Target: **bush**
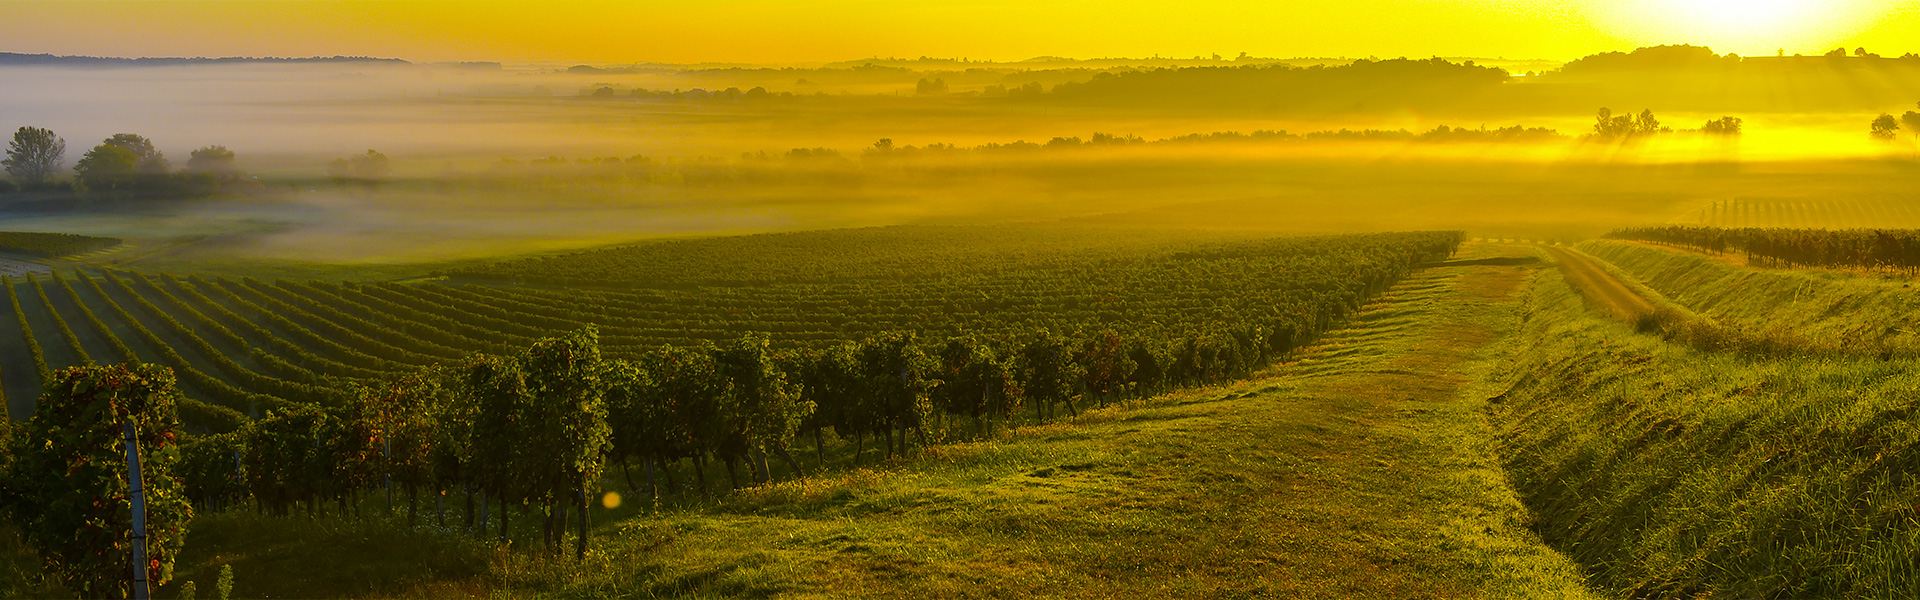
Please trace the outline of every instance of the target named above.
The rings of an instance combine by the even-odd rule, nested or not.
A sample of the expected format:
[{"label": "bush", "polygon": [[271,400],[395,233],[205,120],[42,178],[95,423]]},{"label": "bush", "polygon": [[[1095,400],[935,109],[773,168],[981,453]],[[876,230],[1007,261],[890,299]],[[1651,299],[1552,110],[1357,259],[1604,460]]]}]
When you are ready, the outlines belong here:
[{"label": "bush", "polygon": [[147,577],[154,587],[169,581],[193,511],[179,481],[172,472],[179,458],[176,406],[180,399],[171,370],[153,365],[78,366],[55,371],[36,410],[13,471],[14,515],[30,545],[38,550],[49,575],[88,597],[127,597],[133,548],[128,470],[123,443],[126,422],[133,422],[141,455],[141,478],[145,500]]}]

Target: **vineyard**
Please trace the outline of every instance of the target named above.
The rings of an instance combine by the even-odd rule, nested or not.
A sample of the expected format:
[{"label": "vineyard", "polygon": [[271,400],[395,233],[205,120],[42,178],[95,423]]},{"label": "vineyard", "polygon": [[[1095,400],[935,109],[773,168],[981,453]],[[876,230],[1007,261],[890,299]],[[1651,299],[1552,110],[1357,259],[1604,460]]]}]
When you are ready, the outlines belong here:
[{"label": "vineyard", "polygon": [[1661,243],[1710,253],[1743,252],[1749,264],[1770,267],[1822,267],[1898,271],[1910,275],[1920,272],[1920,230],[1866,229],[1834,230],[1804,229],[1724,229],[1708,227],[1668,226],[1624,229],[1607,234],[1607,238]]},{"label": "vineyard", "polygon": [[[508,536],[507,505],[544,505],[546,540],[557,545],[571,507],[580,515],[606,464],[618,464],[630,484],[637,465],[653,489],[709,491],[707,460],[723,462],[730,485],[773,478],[772,457],[791,474],[825,462],[826,439],[852,443],[856,461],[869,440],[889,457],[920,445],[1077,412],[1090,403],[1243,377],[1338,327],[1366,301],[1426,262],[1450,256],[1462,239],[1458,232],[1231,240],[1195,235],[1129,235],[1057,229],[889,228],[672,242],[499,264],[424,283],[329,283],[184,276],[115,270],[69,271],[5,281],[14,316],[0,320],[0,350],[17,357],[0,368],[13,416],[31,415],[42,382],[61,378],[65,366],[139,361],[172,368],[182,397],[174,403],[188,432],[180,470],[195,504],[216,509],[246,503],[272,515],[356,506],[361,493],[380,488],[441,497],[452,488],[479,494],[478,518]],[[492,501],[499,502],[498,521],[484,518]]]},{"label": "vineyard", "polygon": [[0,232],[0,251],[42,258],[50,258],[90,252],[118,246],[122,241],[118,239],[58,233],[11,232]]},{"label": "vineyard", "polygon": [[1672,225],[1729,228],[1818,228],[1833,229],[1898,227],[1907,228],[1920,227],[1920,206],[1899,196],[1880,198],[1868,196],[1835,198],[1764,198],[1744,197],[1715,201],[1670,221]]}]

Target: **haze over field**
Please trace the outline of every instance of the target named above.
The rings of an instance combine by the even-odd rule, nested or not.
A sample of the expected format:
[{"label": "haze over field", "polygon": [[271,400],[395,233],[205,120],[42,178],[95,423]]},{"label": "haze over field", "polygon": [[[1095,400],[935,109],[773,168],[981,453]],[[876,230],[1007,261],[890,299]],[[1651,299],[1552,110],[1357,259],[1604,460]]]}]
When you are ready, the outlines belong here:
[{"label": "haze over field", "polygon": [[1920,2],[1901,0],[880,1],[0,0],[0,408],[0,597],[1135,598],[1920,598],[1920,298]]},{"label": "haze over field", "polygon": [[[1862,134],[1873,115],[1907,108],[1920,93],[1920,58],[1876,55],[1738,58],[1700,47],[1667,47],[1559,61],[1232,58],[1079,60],[1055,58],[1010,63],[868,59],[804,67],[596,64],[440,64],[348,59],[310,62],[114,61],[18,55],[0,61],[0,113],[81,143],[126,131],[144,135],[169,157],[215,143],[237,151],[234,166],[263,184],[216,202],[167,206],[164,219],[132,219],[117,211],[29,211],[16,217],[17,227],[156,239],[172,249],[141,260],[231,258],[330,263],[438,261],[671,236],[911,223],[1077,220],[1327,232],[1462,227],[1493,237],[1576,238],[1623,225],[1679,219],[1714,201],[1793,201],[1837,191],[1869,204],[1901,197],[1914,146],[1906,136],[1882,143]],[[1627,115],[1650,109],[1670,134],[1596,138],[1593,112],[1605,106]],[[371,148],[391,159],[375,185],[343,185],[331,165]],[[1729,116],[1742,120],[1739,136],[1701,134],[1699,124]]]}]

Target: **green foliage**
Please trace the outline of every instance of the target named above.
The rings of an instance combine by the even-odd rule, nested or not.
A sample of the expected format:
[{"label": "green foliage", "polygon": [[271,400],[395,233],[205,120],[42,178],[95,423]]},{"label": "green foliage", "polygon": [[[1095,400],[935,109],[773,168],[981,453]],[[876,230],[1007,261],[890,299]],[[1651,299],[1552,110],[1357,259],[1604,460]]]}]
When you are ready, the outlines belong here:
[{"label": "green foliage", "polygon": [[[1497,369],[1503,390],[1493,398],[1492,422],[1501,432],[1504,460],[1514,484],[1532,510],[1542,536],[1590,569],[1595,583],[1646,598],[1754,597],[1809,598],[1906,598],[1920,592],[1920,531],[1910,499],[1920,492],[1920,482],[1908,475],[1920,459],[1920,423],[1915,420],[1912,391],[1920,382],[1912,361],[1827,355],[1754,358],[1730,351],[1702,351],[1661,341],[1588,316],[1580,297],[1554,279],[1540,282],[1525,313],[1530,317]],[[1832,289],[1802,278],[1799,293],[1817,297],[1853,295],[1844,283]],[[1755,282],[1747,277],[1747,285],[1711,286],[1699,292],[1734,298]],[[1699,260],[1688,271],[1712,269],[1715,261]]]},{"label": "green foliage", "polygon": [[602,369],[597,332],[590,328],[562,337],[540,340],[529,349],[526,360],[528,394],[532,397],[533,412],[528,421],[536,427],[532,438],[545,443],[535,445],[548,455],[540,470],[553,477],[554,490],[576,490],[598,479],[610,435],[606,425],[606,407],[600,377]]},{"label": "green foliage", "polygon": [[473,460],[468,472],[473,481],[496,498],[517,498],[529,492],[530,488],[518,466],[522,464],[521,453],[534,451],[524,443],[529,434],[526,413],[531,409],[524,372],[519,361],[509,358],[476,354],[455,368],[455,403],[472,405],[474,412],[470,443]]},{"label": "green foliage", "polygon": [[181,444],[181,459],[179,471],[187,494],[203,512],[217,511],[234,504],[249,494],[248,479],[243,463],[249,433],[236,431],[218,434],[193,436]]},{"label": "green foliage", "polygon": [[105,192],[133,186],[134,177],[139,171],[141,157],[134,151],[118,145],[102,144],[91,149],[76,163],[74,169],[78,180],[88,191]]},{"label": "green foliage", "polygon": [[92,364],[93,360],[80,342],[77,336],[56,308],[48,296],[42,283],[30,272],[27,277],[42,305],[46,310],[51,320],[60,332],[63,340],[67,343],[75,358],[83,364]]},{"label": "green foliage", "polygon": [[769,348],[769,340],[764,336],[748,335],[719,349],[714,358],[723,404],[737,429],[731,434],[736,443],[749,446],[761,445],[783,450],[789,446],[802,421],[812,413],[813,406],[799,396],[789,384]]},{"label": "green foliage", "polygon": [[30,543],[39,549],[47,571],[69,588],[89,597],[123,597],[130,582],[130,521],[126,455],[122,442],[125,424],[132,421],[137,432],[146,504],[148,578],[157,585],[170,581],[175,560],[183,544],[193,509],[175,469],[180,459],[176,405],[179,399],[170,370],[152,365],[77,366],[54,372],[38,405],[12,474],[13,513]]},{"label": "green foliage", "polygon": [[0,276],[0,284],[6,287],[8,296],[16,319],[21,330],[23,341],[33,362],[36,372],[43,383],[51,379],[51,370],[45,359],[44,354],[32,330],[19,299],[17,290],[10,276]]},{"label": "green foliage", "polygon": [[15,133],[8,145],[7,157],[0,165],[4,165],[6,172],[28,187],[39,185],[58,171],[66,149],[65,142],[50,130],[31,127],[21,127]]},{"label": "green foliage", "polygon": [[219,173],[229,173],[233,171],[233,165],[235,158],[235,153],[223,146],[217,145],[211,145],[192,151],[185,167],[191,171]]},{"label": "green foliage", "polygon": [[[346,448],[363,448],[367,445],[361,431],[345,429],[338,419],[316,408],[296,406],[273,412],[250,426],[244,445],[243,468],[249,490],[262,511],[277,515],[287,515],[296,501],[315,501],[334,486],[364,485],[367,479],[363,471],[340,471],[372,463],[364,450],[355,454]],[[351,456],[351,466],[341,465],[350,461],[338,459]]]}]

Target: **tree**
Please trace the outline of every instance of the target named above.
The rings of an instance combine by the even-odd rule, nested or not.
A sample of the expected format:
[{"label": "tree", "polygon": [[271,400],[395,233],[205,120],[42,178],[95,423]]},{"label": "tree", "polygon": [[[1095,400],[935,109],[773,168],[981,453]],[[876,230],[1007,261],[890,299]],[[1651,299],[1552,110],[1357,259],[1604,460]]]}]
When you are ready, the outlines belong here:
[{"label": "tree", "polygon": [[74,168],[76,175],[82,186],[91,191],[104,192],[127,187],[138,170],[140,159],[139,154],[123,146],[110,144],[101,144],[88,151],[76,164]]},{"label": "tree", "polygon": [[923,78],[916,83],[916,93],[919,95],[943,95],[949,92],[949,85],[942,79],[937,78],[931,80]]},{"label": "tree", "polygon": [[1650,134],[1662,132],[1664,130],[1660,122],[1648,108],[1638,115],[1635,121],[1635,133],[1640,134]]},{"label": "tree", "polygon": [[107,366],[78,366],[55,371],[46,386],[11,474],[16,503],[12,512],[30,545],[37,548],[48,573],[87,597],[127,597],[133,573],[132,559],[139,539],[133,537],[132,502],[128,456],[124,443],[130,426],[139,455],[145,523],[146,580],[155,587],[169,581],[193,513],[183,485],[173,472],[179,460],[177,404],[181,399],[171,370],[154,365],[132,364]]},{"label": "tree", "polygon": [[1740,118],[1728,116],[1715,120],[1710,120],[1702,127],[1702,132],[1709,135],[1738,136],[1742,133],[1743,122]]},{"label": "tree", "polygon": [[189,171],[222,174],[232,172],[235,158],[235,153],[223,146],[211,145],[192,151],[186,167]]},{"label": "tree", "polygon": [[391,168],[390,159],[382,153],[369,149],[364,154],[333,161],[329,169],[330,176],[339,183],[358,183],[370,187],[376,186],[389,175]]},{"label": "tree", "polygon": [[16,132],[8,147],[7,158],[0,163],[5,165],[7,173],[29,187],[44,182],[58,170],[66,149],[65,142],[50,130],[30,127],[21,127]]},{"label": "tree", "polygon": [[1895,139],[1897,130],[1901,127],[1899,123],[1892,115],[1883,113],[1871,123],[1870,138],[1879,141],[1891,141]]},{"label": "tree", "polygon": [[1917,141],[1920,141],[1920,112],[1908,111],[1900,117],[1900,124],[1913,133]]},{"label": "tree", "polygon": [[1663,127],[1650,110],[1645,110],[1637,116],[1629,114],[1614,115],[1610,109],[1604,107],[1599,110],[1594,130],[1594,136],[1601,139],[1619,139],[1665,132],[1670,130]]},{"label": "tree", "polygon": [[135,134],[121,133],[108,137],[103,143],[107,145],[117,146],[133,152],[137,157],[137,170],[142,173],[164,174],[169,171],[169,164],[162,153],[155,148],[149,139]]}]

